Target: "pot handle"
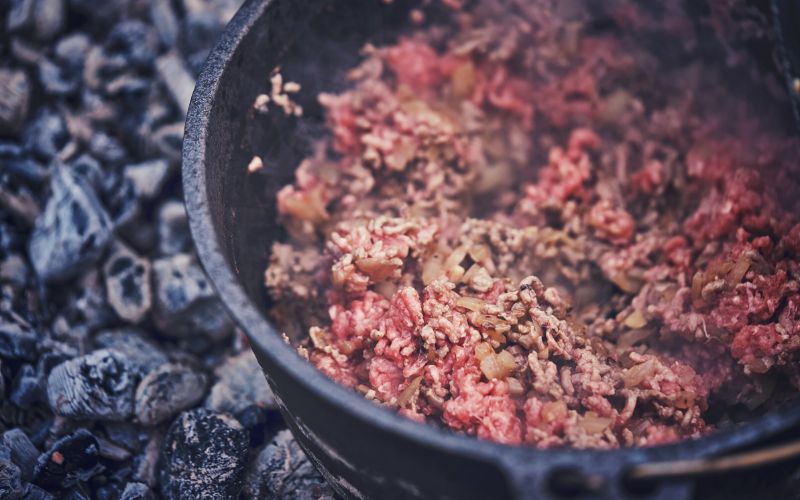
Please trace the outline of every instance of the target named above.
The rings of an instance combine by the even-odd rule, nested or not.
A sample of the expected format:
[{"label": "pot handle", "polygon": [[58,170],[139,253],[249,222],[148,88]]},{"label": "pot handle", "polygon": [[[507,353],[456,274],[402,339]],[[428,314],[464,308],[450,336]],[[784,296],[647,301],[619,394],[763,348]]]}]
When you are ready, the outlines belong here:
[{"label": "pot handle", "polygon": [[633,466],[628,473],[628,477],[634,481],[656,481],[669,479],[684,478],[689,479],[761,467],[796,458],[800,458],[800,440],[775,446],[718,457],[714,457],[702,459],[647,463]]},{"label": "pot handle", "polygon": [[540,468],[507,460],[503,467],[510,480],[514,498],[518,500],[530,500],[544,498],[572,498],[579,497],[606,498],[627,498],[674,499],[690,498],[693,482],[698,478],[748,469],[757,468],[800,457],[800,440],[765,448],[716,457],[697,459],[633,464],[607,463],[593,463],[591,467],[581,468],[579,459],[573,464],[547,464]]}]

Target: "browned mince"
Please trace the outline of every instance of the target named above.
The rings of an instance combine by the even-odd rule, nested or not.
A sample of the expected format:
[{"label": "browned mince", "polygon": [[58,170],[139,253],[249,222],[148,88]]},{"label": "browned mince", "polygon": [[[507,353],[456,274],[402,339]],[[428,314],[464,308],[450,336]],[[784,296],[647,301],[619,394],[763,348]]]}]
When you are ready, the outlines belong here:
[{"label": "browned mince", "polygon": [[[330,378],[403,415],[501,443],[607,448],[658,444],[701,435],[731,421],[734,413],[767,411],[793,395],[800,385],[800,295],[797,288],[800,241],[797,140],[780,128],[771,109],[786,107],[774,76],[760,73],[734,42],[765,33],[733,29],[720,2],[711,2],[711,13],[699,20],[686,17],[672,1],[654,8],[623,0],[596,5],[617,29],[600,29],[588,10],[554,8],[556,1],[479,2],[467,11],[451,0],[454,23],[428,27],[420,10],[411,15],[421,26],[389,46],[366,46],[362,64],[350,72],[351,88],[339,94],[321,94],[330,133],[297,169],[295,182],[281,190],[276,201],[290,241],[274,245],[266,280],[278,322],[291,317],[304,325],[299,352]],[[723,41],[726,58],[716,62],[699,53],[710,41]],[[759,100],[742,92],[746,82],[765,96]],[[745,83],[730,81],[731,66]]]}]

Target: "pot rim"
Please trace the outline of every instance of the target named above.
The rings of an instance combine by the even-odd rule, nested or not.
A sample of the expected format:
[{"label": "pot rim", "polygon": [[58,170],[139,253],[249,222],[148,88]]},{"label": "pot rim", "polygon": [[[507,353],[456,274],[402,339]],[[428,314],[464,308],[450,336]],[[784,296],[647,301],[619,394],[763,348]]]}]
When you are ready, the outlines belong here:
[{"label": "pot rim", "polygon": [[528,461],[535,463],[544,456],[552,464],[569,464],[572,457],[611,459],[630,465],[644,461],[694,458],[711,455],[747,445],[786,429],[800,420],[800,401],[795,401],[754,421],[729,429],[714,432],[706,436],[653,447],[637,447],[606,450],[565,448],[551,449],[504,445],[440,429],[430,425],[417,423],[394,412],[370,402],[354,392],[335,383],[298,355],[249,298],[223,255],[211,214],[206,186],[206,147],[209,121],[223,75],[228,70],[235,71],[228,65],[240,45],[261,17],[268,14],[269,7],[283,0],[247,0],[226,27],[221,38],[206,61],[192,96],[186,120],[182,156],[182,169],[184,196],[191,232],[201,263],[226,307],[245,332],[252,347],[322,400],[357,419],[421,445],[435,447],[443,451],[493,462],[501,462],[519,467]]}]

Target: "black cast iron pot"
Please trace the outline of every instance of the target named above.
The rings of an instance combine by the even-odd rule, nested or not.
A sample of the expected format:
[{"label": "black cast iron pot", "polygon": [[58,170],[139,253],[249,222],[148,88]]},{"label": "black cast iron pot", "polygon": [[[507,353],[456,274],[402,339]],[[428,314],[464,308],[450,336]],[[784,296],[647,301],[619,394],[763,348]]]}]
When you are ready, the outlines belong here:
[{"label": "black cast iron pot", "polygon": [[[586,494],[609,498],[631,497],[676,498],[688,496],[689,481],[675,479],[648,485],[626,481],[632,465],[717,456],[760,442],[800,422],[800,406],[792,406],[735,429],[722,431],[704,438],[666,446],[611,451],[547,450],[504,446],[459,435],[412,422],[374,404],[332,382],[296,354],[264,314],[269,305],[262,282],[271,242],[284,236],[276,222],[275,191],[293,179],[293,169],[309,151],[309,141],[321,132],[322,112],[312,99],[321,90],[342,89],[341,69],[356,64],[360,47],[367,39],[378,42],[389,39],[407,17],[401,5],[385,5],[377,0],[248,0],[228,26],[221,41],[210,56],[191,101],[183,150],[184,188],[191,227],[201,261],[227,307],[244,330],[296,438],[336,491],[345,498],[544,498]],[[279,65],[302,85],[306,115],[302,121],[290,121],[275,113],[258,117],[250,110],[255,96],[266,90],[271,70]],[[246,165],[255,153],[265,159],[265,172],[248,176]]]}]

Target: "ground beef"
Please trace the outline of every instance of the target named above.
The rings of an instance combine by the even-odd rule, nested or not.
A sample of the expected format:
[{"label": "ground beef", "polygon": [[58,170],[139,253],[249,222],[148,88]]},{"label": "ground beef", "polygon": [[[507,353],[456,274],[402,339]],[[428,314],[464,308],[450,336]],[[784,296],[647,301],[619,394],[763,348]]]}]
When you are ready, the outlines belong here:
[{"label": "ground beef", "polygon": [[[299,351],[330,378],[407,417],[501,443],[605,448],[662,444],[699,435],[726,424],[744,407],[756,413],[800,389],[800,221],[795,214],[800,187],[798,142],[778,126],[779,121],[725,82],[725,71],[694,51],[728,32],[691,25],[679,9],[654,10],[625,0],[575,13],[546,0],[514,3],[485,0],[462,12],[459,2],[442,2],[455,16],[381,47],[365,46],[363,63],[348,73],[353,85],[339,94],[321,94],[330,132],[296,171],[296,181],[279,191],[276,204],[291,241],[274,244],[266,279],[275,318],[298,342]],[[674,48],[678,57],[666,57],[641,39]],[[599,29],[590,19],[602,13],[615,29]],[[770,87],[754,79],[750,92]]]}]

